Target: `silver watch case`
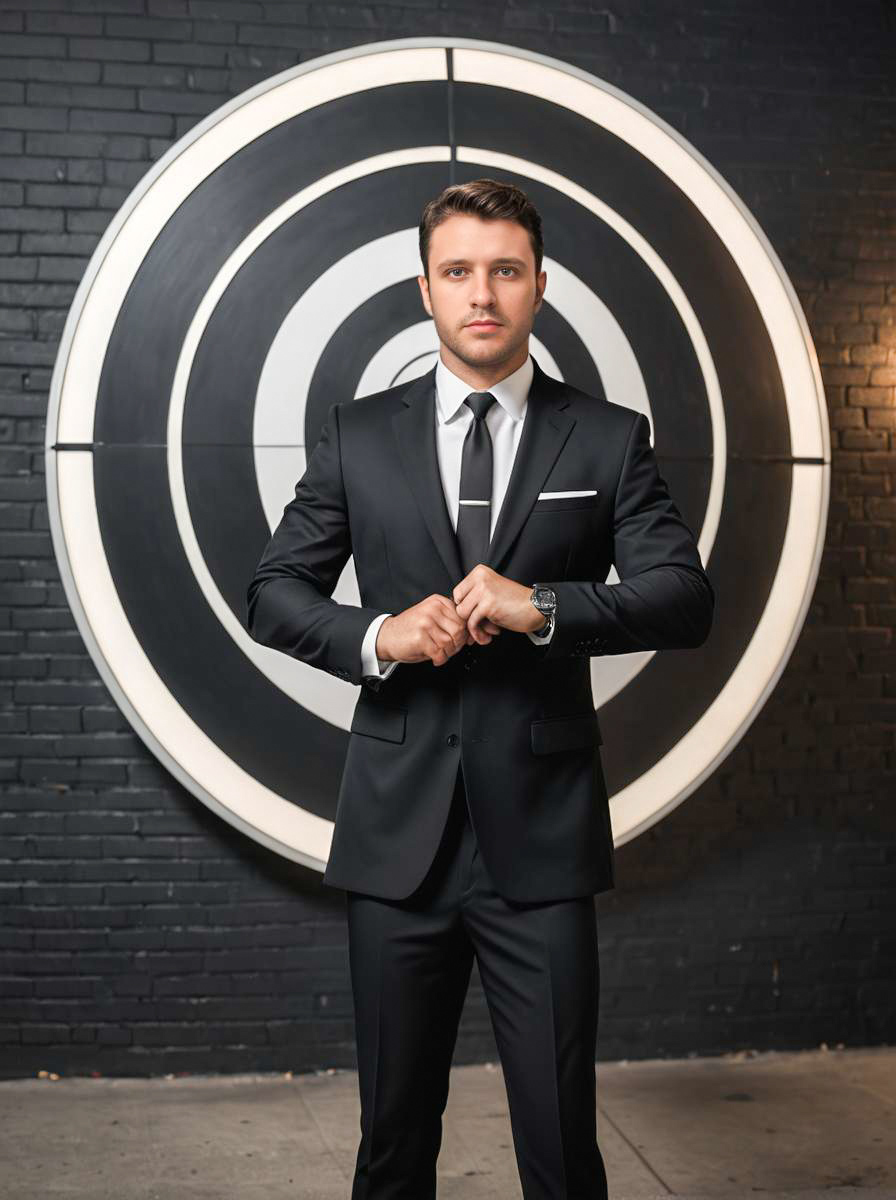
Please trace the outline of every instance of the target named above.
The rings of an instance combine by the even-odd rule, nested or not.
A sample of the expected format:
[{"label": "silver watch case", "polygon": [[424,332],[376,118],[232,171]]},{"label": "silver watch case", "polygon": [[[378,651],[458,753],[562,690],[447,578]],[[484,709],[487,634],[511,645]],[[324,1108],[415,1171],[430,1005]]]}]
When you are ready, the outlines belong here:
[{"label": "silver watch case", "polygon": [[530,599],[532,603],[547,619],[555,614],[557,605],[555,592],[548,586],[536,583],[533,587]]}]

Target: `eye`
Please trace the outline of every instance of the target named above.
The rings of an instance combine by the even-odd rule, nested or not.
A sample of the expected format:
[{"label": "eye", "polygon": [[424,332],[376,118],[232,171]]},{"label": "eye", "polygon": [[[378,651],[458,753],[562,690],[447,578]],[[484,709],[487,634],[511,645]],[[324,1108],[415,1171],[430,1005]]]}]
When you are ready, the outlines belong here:
[{"label": "eye", "polygon": [[[456,278],[455,272],[463,272],[466,268],[458,267],[447,269],[445,273],[447,277],[452,277]],[[516,268],[509,266],[502,266],[496,269],[499,271],[506,271],[516,275]]]}]

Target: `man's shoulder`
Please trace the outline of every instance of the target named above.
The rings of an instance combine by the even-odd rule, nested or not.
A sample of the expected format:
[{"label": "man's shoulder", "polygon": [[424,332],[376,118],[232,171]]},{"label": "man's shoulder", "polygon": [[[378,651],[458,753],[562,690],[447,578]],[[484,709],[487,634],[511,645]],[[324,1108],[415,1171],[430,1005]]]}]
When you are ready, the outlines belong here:
[{"label": "man's shoulder", "polygon": [[392,416],[407,408],[402,398],[407,391],[418,380],[410,379],[382,390],[338,403],[340,426],[344,428],[347,422],[351,429],[368,428],[375,427],[385,421],[390,421]]},{"label": "man's shoulder", "polygon": [[605,428],[617,430],[627,435],[641,410],[586,391],[566,381],[562,381],[546,376],[550,387],[565,399],[567,412],[576,418],[594,422]]}]

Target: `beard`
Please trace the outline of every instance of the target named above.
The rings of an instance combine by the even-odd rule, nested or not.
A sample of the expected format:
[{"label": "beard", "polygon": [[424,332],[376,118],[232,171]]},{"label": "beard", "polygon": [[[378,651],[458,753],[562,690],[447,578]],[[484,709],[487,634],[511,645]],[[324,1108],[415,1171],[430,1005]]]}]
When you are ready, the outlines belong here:
[{"label": "beard", "polygon": [[483,337],[479,339],[464,330],[444,325],[434,311],[433,319],[440,341],[461,361],[472,368],[496,366],[513,358],[530,335],[534,322],[525,327],[510,327],[505,322],[501,324],[500,342],[497,337]]}]

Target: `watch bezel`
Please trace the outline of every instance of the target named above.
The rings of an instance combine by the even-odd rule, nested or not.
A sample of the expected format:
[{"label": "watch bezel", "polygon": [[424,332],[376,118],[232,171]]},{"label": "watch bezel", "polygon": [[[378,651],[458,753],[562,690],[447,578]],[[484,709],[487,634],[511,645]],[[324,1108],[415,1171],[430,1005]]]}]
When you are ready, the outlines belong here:
[{"label": "watch bezel", "polygon": [[553,615],[556,609],[556,594],[553,589],[546,585],[536,584],[533,587],[532,593],[530,599],[534,606],[547,617]]}]

